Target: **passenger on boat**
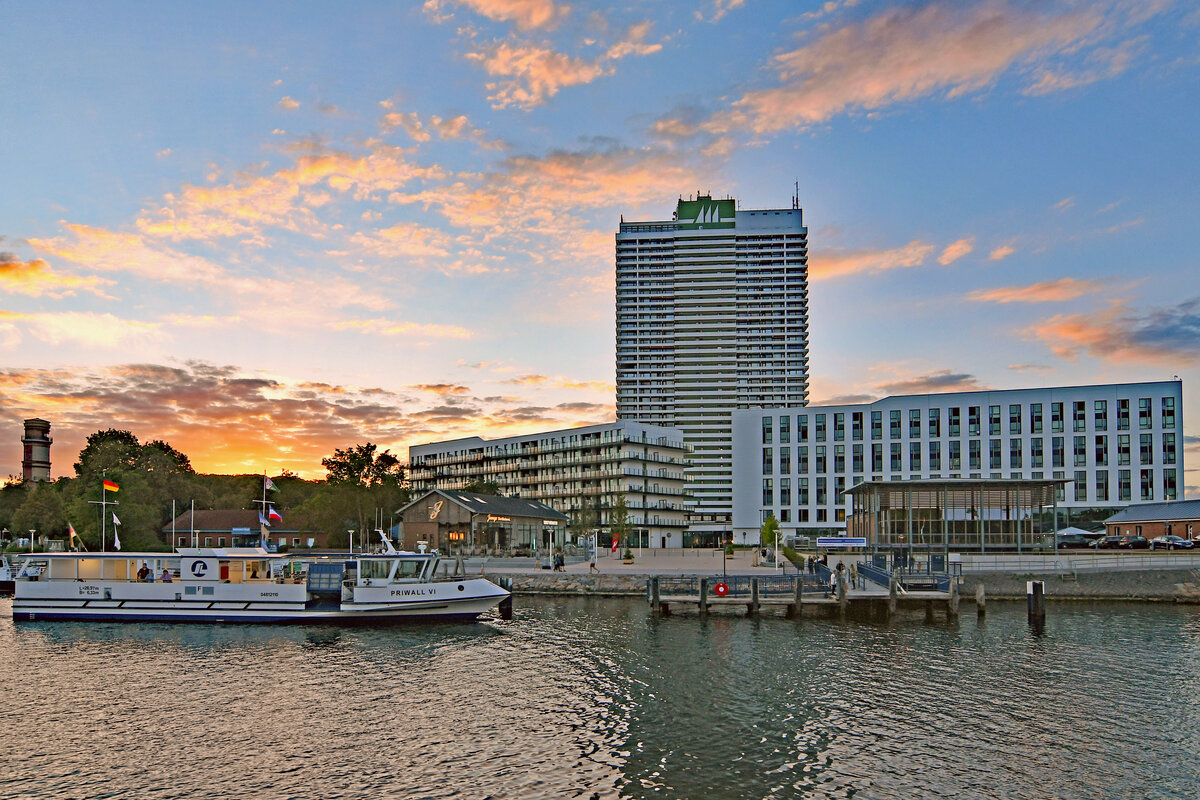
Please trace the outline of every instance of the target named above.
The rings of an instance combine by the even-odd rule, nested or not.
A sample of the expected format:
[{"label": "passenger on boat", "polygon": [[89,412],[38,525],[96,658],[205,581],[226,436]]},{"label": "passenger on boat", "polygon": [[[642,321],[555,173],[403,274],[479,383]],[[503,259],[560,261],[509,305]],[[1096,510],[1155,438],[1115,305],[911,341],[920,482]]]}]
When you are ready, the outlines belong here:
[{"label": "passenger on boat", "polygon": [[137,573],[137,578],[139,582],[146,582],[152,573],[150,569],[144,562]]},{"label": "passenger on boat", "polygon": [[172,575],[168,569],[164,568],[160,580],[163,582],[172,582]]}]

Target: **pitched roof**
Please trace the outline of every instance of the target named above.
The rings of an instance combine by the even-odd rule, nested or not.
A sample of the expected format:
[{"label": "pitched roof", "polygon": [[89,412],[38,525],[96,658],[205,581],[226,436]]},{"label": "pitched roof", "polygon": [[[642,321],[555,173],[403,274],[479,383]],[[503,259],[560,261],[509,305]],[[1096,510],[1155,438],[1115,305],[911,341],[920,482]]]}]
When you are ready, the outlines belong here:
[{"label": "pitched roof", "polygon": [[[194,529],[198,532],[230,533],[234,528],[249,529],[256,534],[259,529],[259,511],[255,509],[197,509],[194,513]],[[290,532],[304,530],[308,519],[293,518],[292,514],[288,512],[289,524],[274,521],[269,529],[273,532]],[[185,511],[175,518],[173,525],[176,532],[192,530],[193,520],[191,511]],[[161,530],[168,534],[172,529],[172,523],[168,522]]]},{"label": "pitched roof", "polygon": [[1200,500],[1183,500],[1154,503],[1148,503],[1131,506],[1104,520],[1106,524],[1114,524],[1130,522],[1140,522],[1186,520],[1200,520]]},{"label": "pitched roof", "polygon": [[531,517],[546,520],[567,520],[566,515],[541,502],[518,497],[506,497],[439,489],[426,492],[400,509],[399,514],[423,500],[431,494],[438,494],[474,513],[487,513],[505,516]]}]

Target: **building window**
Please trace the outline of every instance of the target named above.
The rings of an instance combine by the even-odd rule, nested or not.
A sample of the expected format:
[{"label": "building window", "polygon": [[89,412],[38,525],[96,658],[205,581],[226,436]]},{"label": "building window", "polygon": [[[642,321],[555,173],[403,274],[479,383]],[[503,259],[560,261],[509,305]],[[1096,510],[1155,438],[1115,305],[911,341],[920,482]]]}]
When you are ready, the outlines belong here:
[{"label": "building window", "polygon": [[1149,429],[1153,427],[1152,409],[1151,398],[1139,398],[1139,427],[1142,429]]},{"label": "building window", "polygon": [[1177,471],[1174,469],[1167,469],[1163,471],[1164,479],[1164,500],[1177,500]]},{"label": "building window", "polygon": [[901,410],[892,410],[889,412],[890,422],[890,439],[901,439]]},{"label": "building window", "polygon": [[920,409],[910,409],[909,418],[909,438],[912,439],[920,438],[921,434],[921,413]]},{"label": "building window", "polygon": [[838,474],[843,474],[846,472],[845,465],[845,444],[835,445],[835,455],[834,472]]},{"label": "building window", "polygon": [[969,440],[969,464],[968,469],[973,470],[977,470],[981,469],[981,442],[978,440]]},{"label": "building window", "polygon": [[938,471],[942,470],[941,461],[941,443],[938,441],[931,441],[929,444],[929,470]]},{"label": "building window", "polygon": [[816,505],[821,506],[828,504],[827,489],[827,479],[823,477],[818,477],[816,480]]},{"label": "building window", "polygon": [[852,447],[852,461],[853,471],[856,473],[861,473],[864,471],[863,444],[854,444]]},{"label": "building window", "polygon": [[800,415],[798,418],[798,431],[797,442],[807,442],[809,438],[809,432],[808,415]]},{"label": "building window", "polygon": [[815,441],[820,442],[826,441],[826,414],[815,414]]},{"label": "building window", "polygon": [[845,438],[845,413],[834,413],[834,428],[833,435],[834,441],[843,441]]},{"label": "building window", "polygon": [[1142,469],[1140,472],[1140,500],[1154,500],[1154,492],[1153,469]]},{"label": "building window", "polygon": [[1108,437],[1104,435],[1097,435],[1095,438],[1095,462],[1096,466],[1108,466]]},{"label": "building window", "polygon": [[801,446],[797,448],[798,460],[798,473],[809,473],[809,448],[806,446]]},{"label": "building window", "polygon": [[835,499],[835,505],[843,505],[845,502],[845,477],[835,477],[834,483]]},{"label": "building window", "polygon": [[773,484],[771,479],[768,478],[763,480],[763,494],[762,505],[768,507],[774,506]]},{"label": "building window", "polygon": [[789,478],[780,478],[780,502],[781,506],[791,506],[791,482]]},{"label": "building window", "polygon": [[806,506],[810,504],[809,485],[809,479],[805,477],[800,477],[798,480],[798,501],[800,506]]},{"label": "building window", "polygon": [[780,521],[784,523],[790,522],[790,508],[781,508],[780,513]]},{"label": "building window", "polygon": [[1161,412],[1163,429],[1172,430],[1176,428],[1175,405],[1175,398],[1171,397],[1164,397],[1161,404],[1162,408]]},{"label": "building window", "polygon": [[851,416],[852,424],[852,438],[856,441],[862,441],[863,437],[863,412],[852,412]]},{"label": "building window", "polygon": [[940,416],[940,409],[934,408],[930,408],[928,416],[929,437],[941,437]]},{"label": "building window", "polygon": [[894,473],[902,471],[902,461],[901,444],[897,442],[891,444],[890,453],[890,470]]},{"label": "building window", "polygon": [[1105,502],[1109,501],[1109,474],[1107,470],[1101,470],[1096,473],[1095,497],[1096,501]]},{"label": "building window", "polygon": [[1077,467],[1080,466],[1086,466],[1086,436],[1075,436],[1073,439],[1073,465]]},{"label": "building window", "polygon": [[998,439],[989,439],[989,468],[995,470],[1001,468],[1001,441]]},{"label": "building window", "polygon": [[1001,433],[1001,407],[997,405],[989,406],[989,436],[999,436]]},{"label": "building window", "polygon": [[953,440],[948,443],[949,449],[949,470],[961,470],[961,442],[957,440]]},{"label": "building window", "polygon": [[1168,465],[1176,464],[1176,435],[1173,433],[1163,433],[1163,464]]},{"label": "building window", "polygon": [[1061,468],[1065,466],[1065,446],[1063,437],[1052,437],[1052,468]]},{"label": "building window", "polygon": [[1152,434],[1140,434],[1140,447],[1139,449],[1140,463],[1144,466],[1153,464],[1153,438]]},{"label": "building window", "polygon": [[882,411],[871,411],[871,436],[872,440],[877,440],[882,439]]},{"label": "building window", "polygon": [[1130,435],[1121,433],[1118,437],[1118,465],[1129,465],[1131,462],[1131,450]]},{"label": "building window", "polygon": [[790,416],[785,415],[779,417],[779,444],[786,444],[790,443]]},{"label": "building window", "polygon": [[1010,454],[1009,465],[1011,469],[1019,469],[1023,468],[1022,439],[1010,439]]},{"label": "building window", "polygon": [[1044,467],[1044,460],[1043,439],[1039,437],[1031,439],[1031,468],[1036,469],[1040,469]]},{"label": "building window", "polygon": [[300,539],[298,537],[294,537],[291,542],[292,547],[299,547],[300,543]]},{"label": "building window", "polygon": [[1043,432],[1042,403],[1035,403],[1030,405],[1030,429],[1032,434],[1039,434]]},{"label": "building window", "polygon": [[827,466],[826,447],[822,445],[815,448],[815,457],[816,461],[815,472],[820,473],[825,473],[828,471]]},{"label": "building window", "polygon": [[919,472],[921,469],[921,442],[910,442],[909,465],[910,472]]},{"label": "building window", "polygon": [[772,417],[768,416],[764,416],[762,419],[762,444],[772,444]]},{"label": "building window", "polygon": [[1107,400],[1096,400],[1094,403],[1094,422],[1096,431],[1106,431],[1108,426],[1107,417]]},{"label": "building window", "polygon": [[779,474],[784,475],[790,474],[790,455],[791,449],[788,447],[781,447],[779,451]]},{"label": "building window", "polygon": [[1074,474],[1074,500],[1077,502],[1082,502],[1087,500],[1087,475],[1086,471],[1076,471]]},{"label": "building window", "polygon": [[1073,404],[1073,432],[1082,432],[1086,431],[1086,401],[1075,401]]},{"label": "building window", "polygon": [[1055,433],[1059,433],[1064,431],[1063,407],[1063,403],[1051,403],[1051,431]]},{"label": "building window", "polygon": [[226,543],[226,541],[225,537],[218,537],[218,547],[225,547]]},{"label": "building window", "polygon": [[1022,419],[1020,404],[1011,404],[1009,407],[1009,431],[1010,435],[1020,435],[1022,432],[1021,418]]},{"label": "building window", "polygon": [[980,407],[968,407],[968,436],[980,436]]},{"label": "building window", "polygon": [[881,473],[883,470],[883,453],[881,444],[876,443],[872,445],[872,471],[876,473]]},{"label": "building window", "polygon": [[765,475],[771,475],[772,473],[773,449],[769,447],[764,447],[762,451],[762,473]]},{"label": "building window", "polygon": [[204,546],[207,547],[211,547],[212,545],[212,537],[204,537]]},{"label": "building window", "polygon": [[1131,500],[1131,475],[1130,470],[1118,470],[1118,502],[1127,502]]},{"label": "building window", "polygon": [[[1061,484],[1056,487],[1055,495],[1058,502],[1065,502],[1065,486],[1061,485]],[[1065,472],[1058,471],[1053,473],[1053,479],[1060,479],[1065,478]]]},{"label": "building window", "polygon": [[953,438],[961,436],[961,409],[957,407],[953,407],[949,409],[948,416],[949,436]]}]

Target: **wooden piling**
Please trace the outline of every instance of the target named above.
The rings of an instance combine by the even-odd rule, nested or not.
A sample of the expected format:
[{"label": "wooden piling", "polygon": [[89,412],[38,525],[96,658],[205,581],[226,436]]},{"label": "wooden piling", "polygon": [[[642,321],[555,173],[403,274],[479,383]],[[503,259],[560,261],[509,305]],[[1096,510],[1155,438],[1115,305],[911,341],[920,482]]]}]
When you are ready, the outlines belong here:
[{"label": "wooden piling", "polygon": [[1029,621],[1036,623],[1044,623],[1046,614],[1045,601],[1045,586],[1044,581],[1029,581],[1027,584],[1027,601]]},{"label": "wooden piling", "polygon": [[977,585],[975,596],[977,616],[981,618],[986,615],[986,594],[984,585],[981,583]]},{"label": "wooden piling", "polygon": [[843,571],[839,571],[837,575],[837,595],[839,615],[844,618],[846,614],[848,603],[846,577]]},{"label": "wooden piling", "polygon": [[947,601],[947,619],[949,620],[958,618],[959,613],[960,595],[957,580],[952,577],[950,583],[950,588],[949,597]]},{"label": "wooden piling", "polygon": [[705,616],[709,613],[708,590],[708,578],[701,577],[699,583],[699,613],[701,617]]},{"label": "wooden piling", "polygon": [[650,598],[652,611],[656,613],[660,612],[661,605],[660,582],[658,575],[650,577]]},{"label": "wooden piling", "polygon": [[802,615],[802,597],[803,577],[798,574],[794,580],[794,593],[793,602],[787,606],[787,618],[792,619],[800,618]]},{"label": "wooden piling", "polygon": [[928,624],[934,621],[934,601],[931,599],[925,601],[925,620]]},{"label": "wooden piling", "polygon": [[749,608],[749,616],[756,617],[759,613],[759,578],[751,578],[751,602]]},{"label": "wooden piling", "polygon": [[511,593],[501,601],[498,606],[498,611],[500,619],[505,620],[511,620],[513,613],[513,600],[511,592],[512,591],[513,581],[511,577],[499,577],[495,580],[500,586]]},{"label": "wooden piling", "polygon": [[898,599],[898,591],[899,583],[897,575],[893,572],[889,579],[889,595],[887,603],[887,615],[889,619],[896,614]]}]

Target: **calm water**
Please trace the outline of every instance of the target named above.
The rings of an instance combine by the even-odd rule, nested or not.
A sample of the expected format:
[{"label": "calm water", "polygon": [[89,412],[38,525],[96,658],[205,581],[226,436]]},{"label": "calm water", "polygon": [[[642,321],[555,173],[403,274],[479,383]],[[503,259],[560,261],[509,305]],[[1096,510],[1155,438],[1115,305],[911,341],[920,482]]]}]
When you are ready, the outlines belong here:
[{"label": "calm water", "polygon": [[12,623],[10,601],[0,599],[0,671],[6,682],[0,713],[0,798],[182,798],[250,796],[308,798],[792,798],[1168,798],[1200,794],[1200,609],[1137,605],[1053,605],[1043,633],[1030,630],[1021,605],[991,603],[986,621],[978,623],[970,607],[956,626],[912,620],[888,625],[727,617],[654,619],[639,601],[518,599],[514,621],[415,628],[367,629]]}]

